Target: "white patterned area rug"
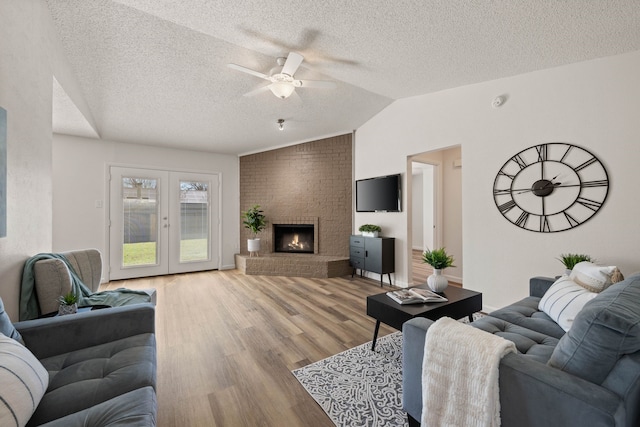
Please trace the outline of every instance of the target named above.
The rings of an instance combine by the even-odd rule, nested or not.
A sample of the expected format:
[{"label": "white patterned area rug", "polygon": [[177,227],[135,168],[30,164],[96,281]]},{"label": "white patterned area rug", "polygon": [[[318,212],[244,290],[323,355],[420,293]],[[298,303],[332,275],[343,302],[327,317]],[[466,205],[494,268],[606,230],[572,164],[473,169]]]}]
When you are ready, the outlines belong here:
[{"label": "white patterned area rug", "polygon": [[[371,352],[371,341],[359,346],[293,371],[298,380],[338,427],[387,427],[408,426],[406,415],[402,408],[402,332],[396,332],[377,339],[375,352]],[[474,320],[486,315],[479,313],[474,313]],[[459,320],[464,323],[468,323],[467,317]]]},{"label": "white patterned area rug", "polygon": [[400,331],[377,339],[375,352],[371,351],[371,341],[359,346],[293,371],[294,375],[327,414],[336,426],[381,427],[407,426],[406,414],[402,409],[402,335]]}]

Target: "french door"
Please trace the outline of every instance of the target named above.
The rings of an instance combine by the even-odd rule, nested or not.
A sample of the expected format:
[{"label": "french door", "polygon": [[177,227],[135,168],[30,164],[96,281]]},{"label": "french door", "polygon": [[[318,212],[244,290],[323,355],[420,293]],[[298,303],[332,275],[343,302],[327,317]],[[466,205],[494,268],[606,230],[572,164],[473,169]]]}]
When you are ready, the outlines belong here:
[{"label": "french door", "polygon": [[217,175],[148,169],[129,168],[112,166],[110,170],[109,229],[109,279],[113,280],[214,269],[219,267],[218,247],[219,211],[219,179]]}]

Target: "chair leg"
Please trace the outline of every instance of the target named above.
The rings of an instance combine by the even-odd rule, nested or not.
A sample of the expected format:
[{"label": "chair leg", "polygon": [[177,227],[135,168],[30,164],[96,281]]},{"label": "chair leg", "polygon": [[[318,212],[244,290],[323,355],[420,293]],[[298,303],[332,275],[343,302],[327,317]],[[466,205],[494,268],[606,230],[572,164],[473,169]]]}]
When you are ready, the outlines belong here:
[{"label": "chair leg", "polygon": [[420,427],[420,422],[413,418],[411,415],[407,414],[407,416],[409,427]]}]

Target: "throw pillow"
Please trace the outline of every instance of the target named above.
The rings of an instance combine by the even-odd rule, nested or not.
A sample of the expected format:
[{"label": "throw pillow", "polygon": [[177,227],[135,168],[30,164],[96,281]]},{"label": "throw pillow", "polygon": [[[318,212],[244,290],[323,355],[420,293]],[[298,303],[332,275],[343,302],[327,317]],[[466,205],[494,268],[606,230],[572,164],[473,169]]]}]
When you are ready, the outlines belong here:
[{"label": "throw pillow", "polygon": [[20,334],[16,329],[8,316],[5,311],[3,303],[0,297],[0,333],[6,336],[14,339],[24,345],[24,342]]},{"label": "throw pillow", "polygon": [[612,284],[612,276],[617,269],[615,266],[600,266],[587,261],[583,261],[574,266],[569,277],[576,283],[582,286],[589,291],[598,293],[602,291]]},{"label": "throw pillow", "polygon": [[539,302],[539,309],[545,313],[559,325],[565,332],[569,331],[576,316],[582,309],[586,303],[593,299],[598,294],[589,291],[573,281],[567,276],[562,276],[548,289]]},{"label": "throw pillow", "polygon": [[0,334],[0,426],[25,426],[35,411],[47,388],[49,379],[48,373],[43,366],[28,349],[13,339]]},{"label": "throw pillow", "polygon": [[602,384],[622,356],[640,352],[640,274],[608,288],[585,306],[575,319],[573,326],[560,340],[549,360],[549,365],[597,384]]}]

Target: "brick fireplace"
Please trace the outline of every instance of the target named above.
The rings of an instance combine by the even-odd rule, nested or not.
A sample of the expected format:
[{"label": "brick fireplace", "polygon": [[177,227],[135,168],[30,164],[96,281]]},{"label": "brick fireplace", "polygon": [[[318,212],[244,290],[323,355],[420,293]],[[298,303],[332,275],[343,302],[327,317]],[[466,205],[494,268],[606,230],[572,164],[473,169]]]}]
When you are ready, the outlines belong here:
[{"label": "brick fireplace", "polygon": [[[236,255],[236,267],[249,274],[261,274],[306,276],[303,264],[316,271],[312,277],[329,277],[322,274],[342,275],[350,272],[348,261],[349,253],[349,237],[352,231],[352,135],[348,134],[240,157],[240,207],[242,211],[256,204],[260,205],[267,219],[267,227],[259,236],[261,240],[260,256],[249,259],[246,244],[249,233],[241,224],[240,241],[240,259]],[[297,251],[286,251],[276,250],[276,235],[274,225],[313,226],[313,250]],[[259,273],[254,273],[249,263],[260,264]],[[297,245],[289,241],[287,245]]]}]

